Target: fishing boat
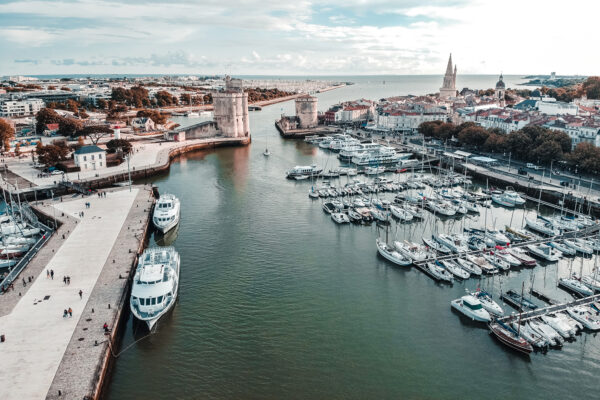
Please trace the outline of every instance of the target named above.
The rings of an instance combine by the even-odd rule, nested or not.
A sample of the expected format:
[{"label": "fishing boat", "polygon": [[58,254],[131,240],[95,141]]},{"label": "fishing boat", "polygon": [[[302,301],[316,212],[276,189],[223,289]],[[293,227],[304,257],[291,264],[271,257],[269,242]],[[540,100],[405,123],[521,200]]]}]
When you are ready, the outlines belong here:
[{"label": "fishing boat", "polygon": [[533,349],[530,343],[519,335],[517,331],[512,328],[499,320],[495,320],[489,324],[489,327],[494,336],[502,343],[507,346],[517,351],[527,354],[531,353]]},{"label": "fishing boat", "polygon": [[390,246],[384,241],[377,237],[376,243],[379,254],[389,261],[395,264],[402,266],[408,266],[412,264],[412,260],[404,256],[398,252],[391,246]]},{"label": "fishing boat", "polygon": [[487,322],[491,321],[491,317],[487,310],[483,307],[481,302],[475,297],[471,295],[466,295],[459,298],[451,301],[451,307],[470,318],[474,321]]},{"label": "fishing boat", "polygon": [[516,258],[520,261],[522,265],[529,267],[535,267],[537,264],[536,260],[528,255],[526,250],[520,247],[511,247],[508,251]]},{"label": "fishing boat", "polygon": [[347,214],[342,212],[333,212],[335,213],[331,213],[331,216],[332,220],[338,224],[350,223],[350,220]]},{"label": "fishing boat", "polygon": [[470,274],[473,275],[479,276],[483,273],[482,272],[481,268],[477,265],[465,259],[461,258],[458,258],[455,260],[458,265]]},{"label": "fishing boat", "polygon": [[536,304],[527,299],[522,295],[511,289],[506,292],[502,294],[501,298],[508,304],[514,308],[520,311],[530,310],[534,310],[538,308]]},{"label": "fishing boat", "polygon": [[543,244],[533,244],[525,246],[530,253],[535,256],[543,259],[550,262],[557,262],[561,258],[562,254],[559,250],[554,249],[547,245]]},{"label": "fishing boat", "polygon": [[457,278],[462,279],[468,279],[471,275],[465,270],[455,263],[449,260],[436,260],[435,263],[439,266],[449,271],[453,275]]},{"label": "fishing boat", "polygon": [[556,241],[552,241],[548,243],[547,244],[547,245],[559,251],[564,255],[569,256],[575,256],[577,252],[575,249],[563,243]]},{"label": "fishing boat", "polygon": [[133,279],[130,301],[130,307],[133,315],[139,320],[146,322],[147,326],[151,330],[158,320],[170,310],[175,303],[178,293],[180,257],[173,247],[158,247],[145,250],[141,257]]},{"label": "fishing boat", "polygon": [[477,291],[470,293],[470,294],[478,299],[481,303],[484,309],[488,310],[488,313],[496,317],[500,317],[504,315],[504,311],[498,303],[494,301],[492,295],[486,291],[478,289]]},{"label": "fishing boat", "polygon": [[452,283],[454,279],[451,273],[445,269],[440,267],[440,266],[433,262],[427,262],[424,266],[424,271],[435,279],[439,281],[445,282]]},{"label": "fishing boat", "polygon": [[155,226],[160,232],[165,233],[169,231],[177,225],[180,219],[180,201],[174,194],[164,194],[157,200],[153,214],[153,222]]},{"label": "fishing boat", "polygon": [[567,309],[567,311],[571,317],[582,324],[586,328],[593,331],[597,331],[600,330],[600,317],[588,307],[584,306],[576,306]]}]

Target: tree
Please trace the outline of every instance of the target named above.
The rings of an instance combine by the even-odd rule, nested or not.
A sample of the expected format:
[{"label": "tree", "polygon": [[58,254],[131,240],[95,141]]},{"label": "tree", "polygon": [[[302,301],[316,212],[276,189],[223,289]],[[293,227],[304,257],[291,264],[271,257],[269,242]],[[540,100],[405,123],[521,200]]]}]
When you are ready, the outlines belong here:
[{"label": "tree", "polygon": [[[8,151],[10,146],[10,141],[15,135],[15,131],[11,125],[5,120],[4,119],[0,119],[0,138],[1,142],[4,144],[4,151]],[[6,145],[8,142],[8,146]]]},{"label": "tree", "polygon": [[453,137],[456,132],[456,127],[454,124],[450,123],[443,123],[439,125],[438,125],[433,136],[440,140],[444,141]]},{"label": "tree", "polygon": [[530,155],[534,160],[539,159],[541,163],[546,164],[550,164],[552,160],[561,160],[563,156],[563,152],[560,144],[554,141],[545,141],[541,144],[535,148],[531,151]]},{"label": "tree", "polygon": [[600,99],[600,77],[596,76],[588,78],[582,85],[582,89],[585,93],[588,99]]},{"label": "tree", "polygon": [[101,98],[97,100],[97,104],[100,109],[106,109],[107,105],[108,105],[107,101]]},{"label": "tree", "polygon": [[490,135],[486,129],[478,126],[471,126],[462,130],[458,135],[458,140],[462,143],[471,146],[480,146],[484,144]]},{"label": "tree", "polygon": [[130,153],[132,149],[132,145],[131,144],[128,140],[122,139],[112,139],[106,143],[107,151],[109,153],[115,153],[120,151],[121,152],[125,154],[126,154]]},{"label": "tree", "polygon": [[78,120],[71,118],[63,118],[59,125],[59,130],[58,132],[60,135],[72,137],[76,136],[76,132],[81,129],[82,123]]},{"label": "tree", "polygon": [[94,125],[92,126],[87,126],[77,132],[77,136],[87,136],[95,146],[101,138],[111,134],[113,134],[113,130],[103,125]]},{"label": "tree", "polygon": [[439,121],[429,121],[421,123],[418,128],[419,132],[420,133],[427,137],[432,137],[434,136],[438,126],[442,124],[444,122],[437,120]]},{"label": "tree", "polygon": [[192,105],[192,100],[191,95],[187,93],[183,93],[180,97],[182,103],[184,102],[189,105]]},{"label": "tree", "polygon": [[165,91],[158,91],[155,95],[156,101],[158,106],[161,107],[173,105],[177,105],[178,103],[177,98],[171,95],[169,92]]},{"label": "tree", "polygon": [[151,110],[145,109],[147,110],[141,110],[137,112],[136,116],[139,118],[149,118],[155,123],[160,125],[164,125],[167,121],[167,117],[165,114],[161,114],[159,111],[155,110]]},{"label": "tree", "polygon": [[523,132],[522,130],[512,132],[507,136],[506,143],[507,150],[508,150],[517,158],[524,159],[528,157],[530,149],[533,143],[533,141],[530,136]]},{"label": "tree", "polygon": [[48,167],[54,166],[61,161],[66,160],[68,155],[70,151],[65,141],[54,141],[53,143],[45,146],[41,145],[41,141],[36,148],[36,152],[38,156],[38,161]]},{"label": "tree", "polygon": [[570,154],[567,154],[565,158],[574,165],[579,165],[580,168],[590,173],[596,173],[600,172],[600,149],[593,144],[588,142],[582,142],[577,145]]},{"label": "tree", "polygon": [[490,133],[483,145],[483,149],[488,152],[501,152],[505,151],[506,147],[507,136],[504,134]]},{"label": "tree", "polygon": [[55,111],[49,108],[42,108],[36,115],[36,131],[38,134],[42,134],[46,128],[46,124],[59,124],[63,121],[63,117],[61,116]]}]

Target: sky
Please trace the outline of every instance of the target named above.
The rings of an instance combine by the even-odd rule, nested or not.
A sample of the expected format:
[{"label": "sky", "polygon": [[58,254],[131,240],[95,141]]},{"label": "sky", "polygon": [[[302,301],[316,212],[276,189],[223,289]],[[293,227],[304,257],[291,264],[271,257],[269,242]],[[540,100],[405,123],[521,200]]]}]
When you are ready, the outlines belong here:
[{"label": "sky", "polygon": [[372,75],[395,74],[443,74],[451,52],[461,74],[548,74],[552,71],[562,74],[600,75],[600,56],[596,26],[600,3],[594,0],[425,0],[254,0],[143,0],[118,1],[113,0],[0,0],[0,75],[53,74],[131,74],[138,73],[266,75]]}]

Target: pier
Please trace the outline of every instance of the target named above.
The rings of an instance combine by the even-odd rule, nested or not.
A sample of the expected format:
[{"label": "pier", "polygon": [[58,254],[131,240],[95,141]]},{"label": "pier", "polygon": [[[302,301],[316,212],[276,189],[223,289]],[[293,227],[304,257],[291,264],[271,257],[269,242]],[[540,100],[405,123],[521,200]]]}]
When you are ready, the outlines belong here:
[{"label": "pier", "polygon": [[[20,275],[34,276],[32,282],[23,287],[15,284],[15,288],[0,297],[0,333],[6,337],[0,348],[3,366],[0,370],[0,398],[4,400],[77,398],[97,399],[112,359],[111,352],[128,299],[129,277],[146,242],[150,215],[154,200],[150,186],[135,186],[130,188],[107,191],[105,197],[94,195],[50,200],[36,206],[38,212],[55,217],[60,226],[53,236],[32,259]],[[72,316],[63,317],[63,311],[72,308]],[[70,285],[62,281],[65,276],[70,277]],[[106,335],[103,328],[105,322],[109,328]],[[47,275],[51,269],[54,273],[53,279]]]},{"label": "pier", "polygon": [[572,301],[570,302],[553,305],[547,307],[539,308],[533,310],[499,318],[499,321],[506,322],[510,321],[516,318],[519,318],[524,321],[542,316],[551,313],[560,312],[572,307],[580,305],[588,305],[600,300],[600,294],[595,294],[597,295],[590,296]]}]

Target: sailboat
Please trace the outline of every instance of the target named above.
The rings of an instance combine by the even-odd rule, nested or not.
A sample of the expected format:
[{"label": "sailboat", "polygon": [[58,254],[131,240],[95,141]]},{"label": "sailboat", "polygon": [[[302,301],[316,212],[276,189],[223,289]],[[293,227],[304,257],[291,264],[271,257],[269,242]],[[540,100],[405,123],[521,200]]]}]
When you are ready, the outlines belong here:
[{"label": "sailboat", "polygon": [[271,153],[270,152],[268,148],[268,139],[267,137],[267,142],[266,147],[263,153],[264,156],[266,157],[270,156]]}]

